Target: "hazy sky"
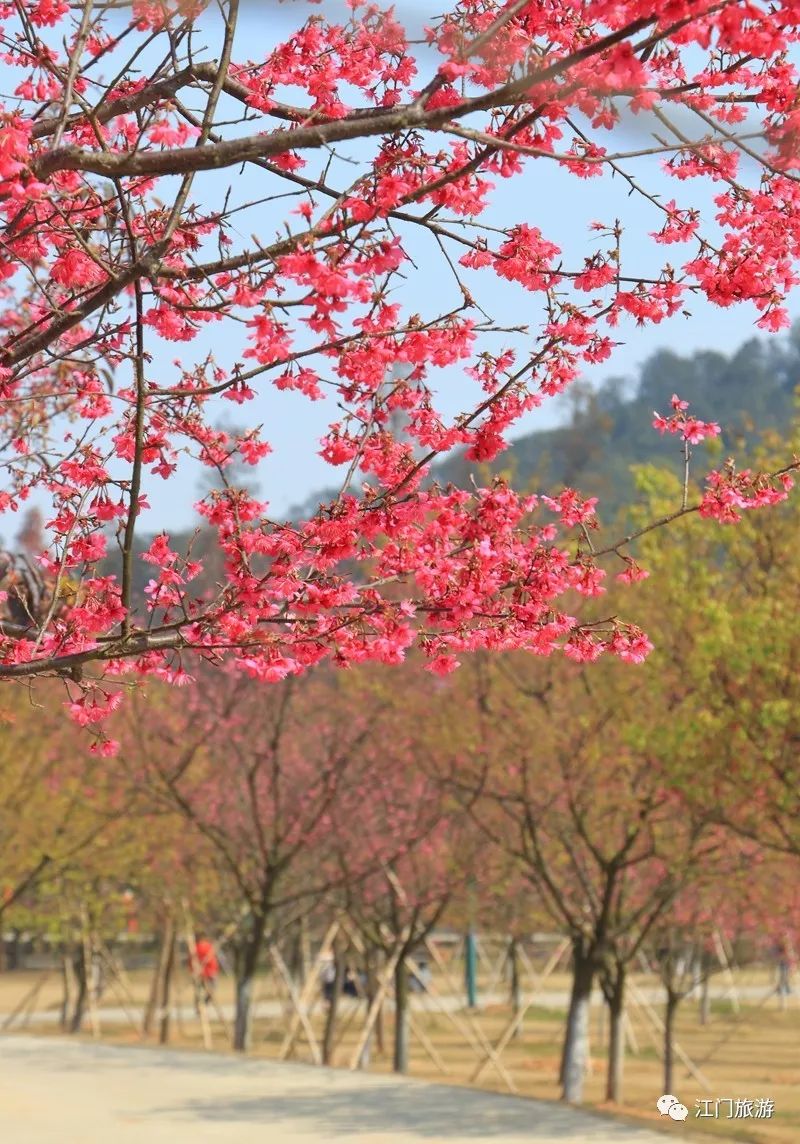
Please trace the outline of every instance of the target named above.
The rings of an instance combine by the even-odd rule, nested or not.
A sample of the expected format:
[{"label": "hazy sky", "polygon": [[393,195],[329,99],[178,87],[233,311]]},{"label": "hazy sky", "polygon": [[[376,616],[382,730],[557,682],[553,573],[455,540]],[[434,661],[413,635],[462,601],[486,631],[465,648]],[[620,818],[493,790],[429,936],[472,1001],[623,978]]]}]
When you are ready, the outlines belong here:
[{"label": "hazy sky", "polygon": [[[660,212],[616,177],[579,179],[546,160],[529,163],[522,176],[498,181],[486,220],[497,227],[523,221],[539,227],[547,238],[562,246],[565,265],[579,268],[588,250],[588,223],[621,219],[626,227],[622,246],[625,274],[650,276],[655,258],[667,252],[676,266],[694,253],[691,246],[655,247],[647,235],[661,226]],[[316,492],[336,484],[341,471],[332,469],[317,455],[319,439],[335,412],[328,401],[312,404],[297,394],[277,391],[263,378],[257,400],[241,408],[221,401],[218,415],[246,428],[261,424],[274,452],[258,470],[258,494],[269,503],[271,516],[278,516]],[[750,306],[724,310],[692,300],[690,318],[677,317],[660,326],[639,330],[631,321],[610,332],[621,342],[611,360],[586,372],[592,381],[619,374],[631,375],[650,353],[663,346],[688,354],[699,349],[731,350],[755,333],[756,311]],[[235,59],[260,60],[314,9],[332,21],[345,7],[327,0],[317,10],[300,0],[278,6],[263,0],[251,0],[244,4]],[[421,269],[396,296],[411,311],[430,317],[459,301],[454,281],[429,235],[417,233],[403,236],[408,250]],[[142,530],[186,528],[192,521],[200,474],[196,465],[187,462],[168,483],[156,478],[147,481],[152,508],[142,520]],[[175,374],[173,358],[190,364],[211,349],[228,364],[237,359],[242,344],[243,328],[222,323],[210,326],[193,343],[168,343],[151,336],[152,375],[161,380]],[[647,189],[684,206],[699,207],[714,231],[712,196],[720,187],[698,178],[681,183],[662,172],[659,159],[649,158],[628,165]],[[530,295],[519,287],[499,281],[489,270],[469,279],[478,300],[496,318],[510,326],[529,322],[535,332],[539,315]],[[198,178],[192,197],[201,203],[234,177],[237,196],[251,200],[265,194],[263,175],[252,169]],[[475,390],[458,369],[441,373],[439,405],[450,417],[471,406]],[[280,228],[281,213],[260,207],[237,222],[245,246],[253,230],[267,243]],[[445,5],[405,0],[395,8],[399,20],[416,32]],[[614,136],[623,150],[652,145],[645,118],[630,116]],[[515,436],[553,424],[561,415],[557,402],[550,401],[517,425]],[[213,58],[216,21],[208,16],[198,31],[198,41],[207,43]],[[342,145],[341,154],[355,160],[369,156],[374,143]],[[341,181],[351,180],[357,168],[340,163]],[[789,302],[792,318],[800,316],[800,299]],[[289,200],[279,206],[284,218],[296,202]],[[754,165],[742,175],[756,182]]]}]

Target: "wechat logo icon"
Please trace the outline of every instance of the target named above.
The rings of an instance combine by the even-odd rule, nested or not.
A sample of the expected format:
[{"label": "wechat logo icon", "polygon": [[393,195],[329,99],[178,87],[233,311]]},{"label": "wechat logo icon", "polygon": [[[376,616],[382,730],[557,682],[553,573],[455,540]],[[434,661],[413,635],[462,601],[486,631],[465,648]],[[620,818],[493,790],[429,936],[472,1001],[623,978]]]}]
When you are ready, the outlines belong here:
[{"label": "wechat logo icon", "polygon": [[657,1099],[656,1106],[662,1116],[667,1115],[675,1121],[685,1121],[688,1115],[688,1109],[673,1095],[665,1094]]}]

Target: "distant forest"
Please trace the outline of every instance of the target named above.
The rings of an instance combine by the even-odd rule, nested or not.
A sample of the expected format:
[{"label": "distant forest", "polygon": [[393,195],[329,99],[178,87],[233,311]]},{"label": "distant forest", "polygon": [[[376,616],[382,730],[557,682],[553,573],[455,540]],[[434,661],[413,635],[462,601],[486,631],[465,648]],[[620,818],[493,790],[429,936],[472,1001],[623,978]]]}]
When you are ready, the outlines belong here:
[{"label": "distant forest", "polygon": [[[516,440],[492,467],[480,470],[509,473],[516,487],[536,492],[571,486],[600,499],[603,519],[609,521],[633,498],[633,466],[649,463],[669,465],[677,472],[681,465],[681,445],[674,436],[662,436],[652,427],[653,411],[666,412],[673,392],[690,402],[693,415],[720,423],[722,455],[737,454],[739,462],[763,432],[788,425],[797,415],[796,389],[800,384],[800,322],[786,338],[751,339],[730,355],[705,350],[687,357],[666,349],[656,352],[644,364],[637,378],[611,377],[598,387],[576,382],[564,396],[569,415],[561,427],[534,432]],[[480,473],[461,456],[450,459],[436,470],[437,480],[459,484]],[[704,450],[699,446],[694,472],[700,475]]]}]

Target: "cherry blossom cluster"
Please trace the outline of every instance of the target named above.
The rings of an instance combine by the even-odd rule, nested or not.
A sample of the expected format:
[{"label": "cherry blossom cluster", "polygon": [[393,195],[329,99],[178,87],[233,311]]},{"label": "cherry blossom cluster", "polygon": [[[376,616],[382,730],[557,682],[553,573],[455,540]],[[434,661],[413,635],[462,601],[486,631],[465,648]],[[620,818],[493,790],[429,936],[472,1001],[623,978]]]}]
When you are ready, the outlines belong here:
[{"label": "cherry blossom cluster", "polygon": [[[590,661],[605,652],[638,662],[650,647],[643,633],[617,619],[599,628],[581,618],[580,600],[602,594],[605,570],[586,542],[596,504],[572,489],[537,499],[494,479],[459,490],[433,483],[433,463],[457,449],[475,466],[497,460],[519,419],[611,355],[620,326],[666,323],[697,296],[723,307],[748,302],[761,329],[783,329],[800,249],[795,48],[800,35],[797,1],[644,4],[639,0],[530,1],[462,0],[427,27],[420,51],[393,12],[353,0],[351,17],[339,23],[313,7],[285,40],[256,52],[237,28],[238,4],[225,0],[206,26],[204,0],[135,0],[133,6],[0,2],[0,56],[9,76],[0,127],[0,513],[13,514],[34,494],[48,498],[51,545],[41,562],[52,583],[52,605],[26,625],[2,624],[0,677],[56,673],[69,678],[74,717],[93,724],[108,702],[84,677],[84,664],[96,663],[95,676],[155,675],[180,684],[196,659],[229,659],[257,679],[279,679],[320,662],[399,661],[416,646],[436,672],[449,672],[469,651],[520,649]],[[239,463],[257,471],[277,442],[255,417],[236,431],[219,427],[227,409],[244,418],[267,387],[329,407],[328,429],[308,447],[328,463],[340,487],[305,520],[283,521],[232,478]],[[554,164],[581,182],[610,171],[653,212],[652,246],[624,242],[625,220],[587,222],[584,254],[568,258],[554,239],[538,196],[528,217],[497,221],[491,210],[498,181],[513,178],[535,187],[541,164]],[[212,541],[183,552],[148,528],[149,492],[162,480],[172,490],[187,456],[215,473],[217,486],[195,506]],[[614,130],[627,113],[657,112],[662,126],[653,150],[678,189],[668,202],[644,189]],[[710,476],[700,515],[733,520],[742,508],[773,504],[792,481],[725,470]],[[691,445],[720,432],[677,400],[654,425]],[[492,282],[523,293],[530,322],[512,330],[492,308]],[[409,303],[420,275],[436,275],[438,304],[419,314]],[[716,215],[707,220],[690,196],[696,179],[713,184]],[[461,412],[446,414],[439,393],[455,378],[465,396]],[[612,545],[627,565],[617,579],[632,583],[647,573]],[[755,151],[743,126],[755,111],[763,140]],[[239,169],[255,173],[261,197],[250,202]],[[144,601],[133,591],[147,535]],[[692,122],[692,133],[672,122],[676,107]],[[197,22],[217,45],[198,49]],[[165,368],[161,355],[179,345],[181,358]],[[63,607],[65,583],[80,584]]]},{"label": "cherry blossom cluster", "polygon": [[781,472],[775,475],[756,473],[748,469],[737,472],[732,464],[722,471],[712,471],[707,478],[707,486],[698,510],[701,517],[733,524],[741,519],[741,511],[749,509],[773,506],[787,499],[789,493],[794,486],[794,480],[790,472]]},{"label": "cherry blossom cluster", "polygon": [[719,424],[712,422],[705,422],[699,419],[688,415],[689,403],[681,399],[676,395],[672,395],[671,402],[673,412],[668,418],[655,412],[653,426],[661,433],[677,434],[689,444],[697,444],[710,437],[718,436],[721,431]]},{"label": "cherry blossom cluster", "polygon": [[[729,460],[722,471],[713,471],[706,477],[706,490],[697,508],[701,517],[727,523],[734,523],[741,519],[741,510],[773,506],[787,499],[789,493],[794,486],[794,479],[791,474],[798,466],[796,461],[780,472],[772,474],[754,472],[748,469],[737,472],[734,462]],[[673,394],[671,399],[672,413],[669,417],[655,413],[653,424],[659,432],[680,435],[687,447],[720,435],[721,429],[717,423],[705,422],[688,414],[689,403]],[[642,578],[647,574],[630,560],[625,571],[617,578],[627,582]]]}]

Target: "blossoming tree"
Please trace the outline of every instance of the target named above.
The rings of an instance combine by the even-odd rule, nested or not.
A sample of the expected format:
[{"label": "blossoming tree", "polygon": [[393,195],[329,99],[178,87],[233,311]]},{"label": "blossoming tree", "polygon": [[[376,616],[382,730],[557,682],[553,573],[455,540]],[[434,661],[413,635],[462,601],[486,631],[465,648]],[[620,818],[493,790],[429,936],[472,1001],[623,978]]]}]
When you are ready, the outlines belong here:
[{"label": "blossoming tree", "polygon": [[[130,6],[85,0],[2,0],[0,51],[11,78],[0,122],[0,417],[1,511],[12,512],[35,492],[50,501],[49,594],[2,627],[0,677],[63,674],[79,721],[97,724],[116,700],[102,679],[143,672],[178,679],[192,657],[232,656],[245,671],[270,681],[319,662],[396,661],[416,642],[435,671],[449,672],[465,650],[518,648],[588,660],[605,650],[636,657],[645,646],[637,630],[616,619],[591,627],[564,611],[563,593],[601,581],[601,554],[626,563],[626,540],[600,553],[586,541],[595,506],[570,489],[553,499],[520,495],[500,480],[487,488],[438,488],[427,480],[432,462],[457,447],[478,462],[498,456],[515,421],[612,352],[614,329],[627,315],[643,325],[669,320],[695,295],[722,306],[751,301],[763,329],[783,328],[800,234],[794,139],[800,122],[791,52],[800,32],[798,0],[670,0],[656,7],[638,0],[462,0],[426,28],[424,45],[414,44],[393,13],[354,0],[350,19],[331,22],[314,9],[285,41],[250,59],[238,30],[240,0],[221,0],[198,45],[205,0],[134,0]],[[309,443],[341,475],[338,492],[304,521],[277,521],[253,495],[223,482],[198,504],[225,556],[225,570],[213,593],[192,593],[200,563],[160,534],[143,556],[154,568],[145,610],[132,594],[137,531],[147,531],[147,482],[163,477],[168,491],[184,454],[222,472],[235,461],[257,466],[272,447],[257,429],[230,434],[214,427],[220,402],[246,409],[264,386],[294,391],[335,408],[321,443]],[[489,224],[497,181],[536,179],[541,164],[554,164],[581,181],[608,170],[653,208],[651,247],[625,254],[624,221],[602,220],[587,230],[585,252],[574,261],[549,237],[547,212]],[[619,150],[615,128],[626,111],[654,117],[665,171],[675,180],[675,197],[664,202],[630,173],[639,153]],[[775,478],[714,473],[702,503],[708,516],[784,494]],[[477,301],[483,279],[529,294],[530,323],[514,333]],[[441,280],[442,309],[417,314],[395,298],[401,276]],[[438,372],[450,369],[476,390],[458,414],[445,414]],[[705,228],[690,188],[698,180],[713,183],[717,219]],[[180,363],[156,367],[153,355],[164,342],[180,345]],[[249,203],[237,171],[257,171],[262,197]],[[243,239],[241,222],[269,217],[268,232]],[[201,335],[213,325],[219,353],[209,354]],[[118,559],[117,575],[99,565],[110,550]],[[359,148],[337,164],[337,144]],[[677,266],[666,258],[688,243]],[[80,578],[79,594],[61,589]]]},{"label": "blossoming tree", "polygon": [[[413,785],[406,760],[413,757],[414,739],[402,733],[403,710],[352,675],[316,671],[301,681],[289,680],[266,693],[257,681],[222,672],[215,676],[204,670],[179,711],[170,710],[168,694],[146,698],[151,719],[142,718],[140,704],[132,704],[121,733],[122,751],[142,806],[177,812],[187,832],[209,848],[205,869],[216,870],[220,882],[219,918],[227,924],[236,984],[234,1047],[242,1051],[249,1047],[255,981],[259,963],[268,945],[290,931],[297,920],[348,888],[352,889],[419,845],[436,822],[429,792]],[[425,809],[401,809],[415,794],[428,795]]]},{"label": "blossoming tree", "polygon": [[[598,982],[609,1008],[609,1047],[606,1098],[612,1102],[621,1100],[625,992],[629,970],[654,929],[671,911],[682,891],[701,877],[720,886],[720,854],[725,852],[723,833],[713,828],[712,810],[692,805],[674,786],[670,761],[658,756],[661,728],[679,715],[682,696],[659,690],[652,671],[643,671],[634,688],[618,663],[596,671],[588,683],[585,671],[555,661],[536,673],[526,661],[500,660],[486,693],[492,738],[461,760],[447,781],[470,806],[470,814],[491,845],[512,858],[529,885],[533,909],[542,909],[571,942],[572,982],[561,1064],[563,1099],[578,1103],[583,1099],[590,997]],[[462,687],[453,699],[463,709],[462,724],[469,718]]]}]

